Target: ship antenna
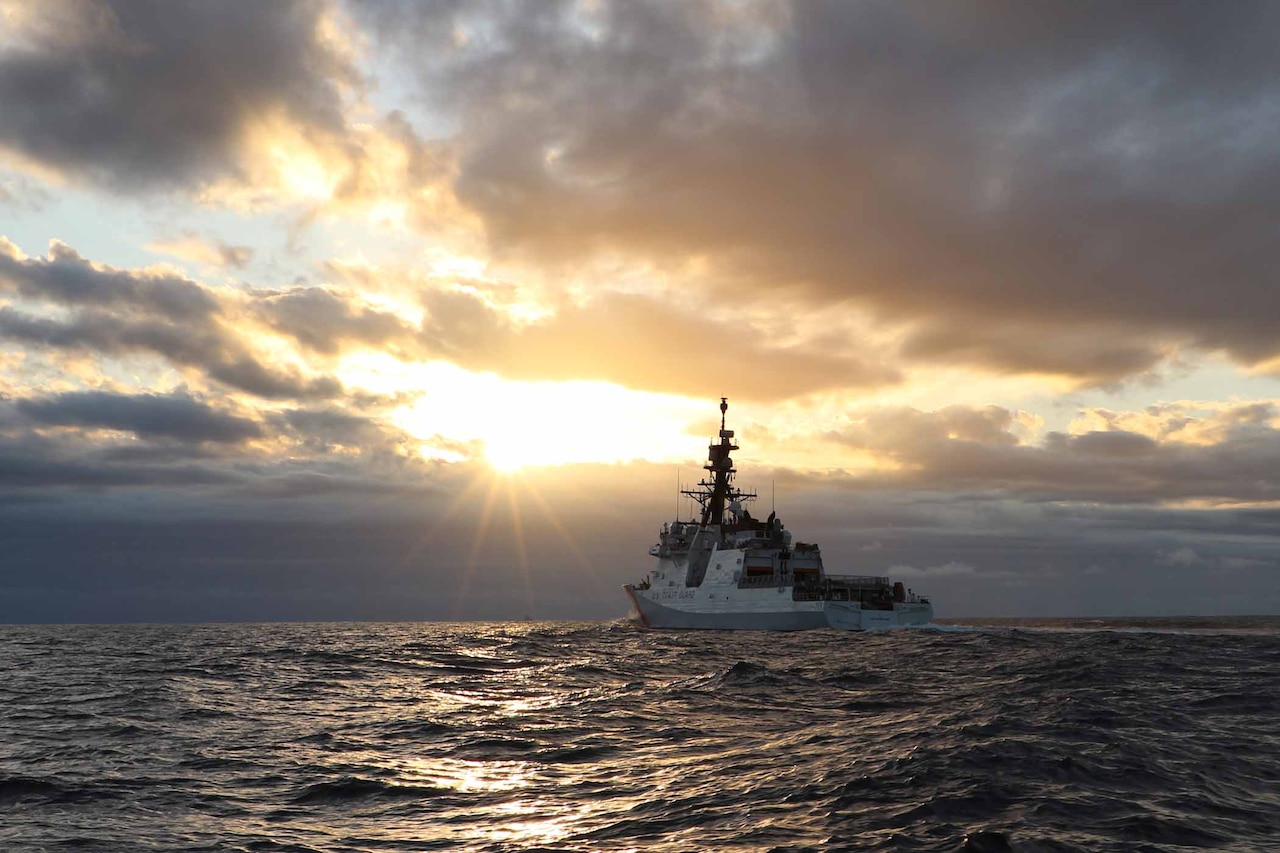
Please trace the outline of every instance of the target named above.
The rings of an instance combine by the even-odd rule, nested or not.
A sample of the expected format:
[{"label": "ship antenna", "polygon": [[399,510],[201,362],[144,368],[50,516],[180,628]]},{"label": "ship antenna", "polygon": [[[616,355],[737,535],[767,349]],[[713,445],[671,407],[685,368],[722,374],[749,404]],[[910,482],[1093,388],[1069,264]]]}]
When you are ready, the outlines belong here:
[{"label": "ship antenna", "polygon": [[725,416],[728,408],[727,397],[722,397],[721,399],[720,410],[722,414],[721,428],[722,432],[725,428]]},{"label": "ship antenna", "polygon": [[776,477],[771,479],[771,513],[776,511]]}]

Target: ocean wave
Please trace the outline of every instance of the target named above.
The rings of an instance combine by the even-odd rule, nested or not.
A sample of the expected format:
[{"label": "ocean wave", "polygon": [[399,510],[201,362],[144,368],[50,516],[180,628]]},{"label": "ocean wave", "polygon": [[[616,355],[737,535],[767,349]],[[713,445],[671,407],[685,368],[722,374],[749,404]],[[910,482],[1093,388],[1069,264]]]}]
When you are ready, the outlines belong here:
[{"label": "ocean wave", "polygon": [[[482,625],[0,628],[0,670],[22,674],[5,682],[0,710],[0,847],[6,849],[348,850],[458,849],[495,852],[637,849],[667,853],[690,850],[1160,851],[1205,847],[1235,851],[1277,850],[1280,776],[1280,632],[1264,624],[1022,622],[860,635],[650,632],[624,624],[519,623]],[[50,640],[57,654],[34,654],[26,631]]]},{"label": "ocean wave", "polygon": [[333,803],[372,798],[421,799],[436,798],[453,794],[449,789],[426,785],[398,784],[372,779],[353,777],[344,777],[338,780],[315,783],[307,786],[291,800],[295,803]]}]

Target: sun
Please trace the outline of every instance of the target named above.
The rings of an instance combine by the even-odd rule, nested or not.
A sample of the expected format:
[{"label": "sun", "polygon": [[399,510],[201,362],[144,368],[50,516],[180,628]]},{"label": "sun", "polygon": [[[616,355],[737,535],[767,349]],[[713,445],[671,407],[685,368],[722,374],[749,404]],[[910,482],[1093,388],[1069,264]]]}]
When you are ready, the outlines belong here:
[{"label": "sun", "polygon": [[657,461],[678,457],[688,442],[681,430],[699,402],[622,388],[608,383],[580,381],[548,382],[517,382],[501,380],[501,387],[474,408],[487,411],[488,415],[472,424],[473,435],[483,443],[486,462],[498,472],[509,474],[529,468],[585,464],[612,464],[640,460]]},{"label": "sun", "polygon": [[494,471],[507,474],[533,467],[683,458],[689,444],[684,426],[705,413],[705,401],[631,389],[600,381],[524,381],[504,379],[492,373],[471,371],[443,361],[408,366],[389,356],[346,357],[338,374],[346,384],[383,394],[414,392],[414,398],[391,413],[392,422],[428,447],[456,445],[483,446],[483,459]]},{"label": "sun", "polygon": [[530,461],[532,457],[521,448],[513,444],[506,445],[486,443],[485,450],[485,458],[490,467],[502,474],[514,474],[535,463]]},{"label": "sun", "polygon": [[600,413],[592,411],[589,399],[559,399],[554,405],[539,407],[535,401],[526,401],[517,425],[509,429],[492,431],[482,437],[485,448],[485,458],[489,465],[499,472],[510,474],[526,468],[597,462],[617,462],[643,455],[643,451],[637,452],[636,443],[623,440]]}]

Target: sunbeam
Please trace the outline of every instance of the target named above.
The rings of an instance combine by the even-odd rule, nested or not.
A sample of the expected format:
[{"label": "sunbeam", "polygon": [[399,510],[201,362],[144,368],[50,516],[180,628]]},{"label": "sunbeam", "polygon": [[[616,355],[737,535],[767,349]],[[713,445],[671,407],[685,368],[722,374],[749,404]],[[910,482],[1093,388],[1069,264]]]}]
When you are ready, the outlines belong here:
[{"label": "sunbeam", "polygon": [[454,610],[455,618],[461,617],[464,612],[472,580],[480,554],[483,549],[500,482],[498,477],[490,477],[487,482],[487,489],[465,568],[461,578],[456,596]]},{"label": "sunbeam", "polygon": [[516,547],[517,568],[523,587],[525,609],[524,616],[530,618],[534,608],[534,595],[527,549],[524,534],[520,507],[512,480],[508,477],[503,485],[511,515],[511,531]]}]

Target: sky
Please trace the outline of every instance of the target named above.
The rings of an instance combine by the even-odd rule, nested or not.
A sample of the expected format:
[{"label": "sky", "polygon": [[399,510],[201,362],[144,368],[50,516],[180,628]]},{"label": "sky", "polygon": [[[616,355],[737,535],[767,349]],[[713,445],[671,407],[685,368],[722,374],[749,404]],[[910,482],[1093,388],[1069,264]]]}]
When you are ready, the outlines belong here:
[{"label": "sky", "polygon": [[471,2],[0,0],[0,566],[0,622],[72,622],[266,620],[617,619],[628,610],[619,585],[645,576],[660,523],[689,513],[676,488],[697,478],[725,396],[740,478],[838,573],[891,575],[933,598],[939,616],[1081,616],[1280,613],[1280,57],[1276,3],[774,2],[770,0]]}]

